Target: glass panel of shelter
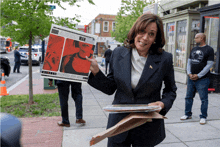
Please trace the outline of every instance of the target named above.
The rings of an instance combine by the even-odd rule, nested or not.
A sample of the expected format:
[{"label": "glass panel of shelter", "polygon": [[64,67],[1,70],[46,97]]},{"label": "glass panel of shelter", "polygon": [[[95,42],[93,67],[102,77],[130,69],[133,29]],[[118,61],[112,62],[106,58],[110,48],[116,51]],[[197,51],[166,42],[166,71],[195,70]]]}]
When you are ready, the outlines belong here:
[{"label": "glass panel of shelter", "polygon": [[165,50],[170,53],[173,53],[174,48],[175,44],[174,31],[175,33],[175,22],[170,22],[172,23],[167,23],[166,36],[166,41],[167,41]]},{"label": "glass panel of shelter", "polygon": [[214,49],[214,62],[213,66],[210,70],[211,72],[215,72],[216,64],[217,49],[218,43],[218,38],[219,22],[219,15],[212,15],[208,16],[204,16],[205,25],[204,26],[204,32],[206,35],[206,44],[210,46]]},{"label": "glass panel of shelter", "polygon": [[177,37],[176,41],[177,47],[175,51],[176,51],[175,54],[176,52],[175,59],[175,67],[183,68],[185,67],[186,59],[185,61],[186,47],[186,43],[187,35],[186,37],[187,25],[187,20],[179,20],[181,21],[177,21]]},{"label": "glass panel of shelter", "polygon": [[200,25],[200,20],[198,19],[194,19],[196,20],[192,20],[191,30],[191,34],[190,37],[191,35],[190,43],[191,41],[190,46],[190,52],[194,46],[195,48],[196,46],[196,44],[194,40],[196,34],[199,33]]}]

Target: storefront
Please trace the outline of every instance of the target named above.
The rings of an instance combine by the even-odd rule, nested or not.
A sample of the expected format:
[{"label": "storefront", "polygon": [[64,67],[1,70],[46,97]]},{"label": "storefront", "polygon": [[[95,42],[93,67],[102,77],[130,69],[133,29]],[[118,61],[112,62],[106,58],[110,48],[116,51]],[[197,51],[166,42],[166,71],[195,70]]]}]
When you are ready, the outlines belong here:
[{"label": "storefront", "polygon": [[206,43],[211,46],[214,50],[215,55],[214,59],[214,63],[212,68],[211,69],[212,76],[211,79],[213,83],[212,83],[211,87],[215,88],[217,92],[220,92],[220,18],[220,3],[218,4],[216,4],[198,9],[198,10],[200,13],[200,24],[201,24],[200,28],[200,32],[202,32],[206,34]]},{"label": "storefront", "polygon": [[175,80],[178,82],[186,84],[187,80],[186,67],[187,69],[187,60],[189,56],[191,49],[196,45],[194,41],[195,34],[199,32],[200,24],[200,15],[198,11],[192,10],[187,10],[189,9],[172,14],[166,15],[162,17],[164,25],[164,29],[166,40],[165,50],[173,54],[173,58],[175,74]]}]

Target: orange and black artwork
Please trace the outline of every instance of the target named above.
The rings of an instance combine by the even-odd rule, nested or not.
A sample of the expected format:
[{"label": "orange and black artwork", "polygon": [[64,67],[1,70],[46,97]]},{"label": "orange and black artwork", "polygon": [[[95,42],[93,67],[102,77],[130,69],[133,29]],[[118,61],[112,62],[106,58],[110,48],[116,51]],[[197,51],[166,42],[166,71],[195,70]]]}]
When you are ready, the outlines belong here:
[{"label": "orange and black artwork", "polygon": [[87,59],[86,61],[86,55],[88,58],[92,58],[93,53],[94,49],[94,45],[70,39],[66,39],[63,55],[61,63],[60,72],[75,74],[82,75],[88,75],[90,67],[90,63]]},{"label": "orange and black artwork", "polygon": [[49,39],[49,40],[46,53],[43,67],[44,70],[57,71],[58,71],[59,65],[61,58],[64,42],[65,38],[63,37],[61,37],[56,35],[50,34]]}]

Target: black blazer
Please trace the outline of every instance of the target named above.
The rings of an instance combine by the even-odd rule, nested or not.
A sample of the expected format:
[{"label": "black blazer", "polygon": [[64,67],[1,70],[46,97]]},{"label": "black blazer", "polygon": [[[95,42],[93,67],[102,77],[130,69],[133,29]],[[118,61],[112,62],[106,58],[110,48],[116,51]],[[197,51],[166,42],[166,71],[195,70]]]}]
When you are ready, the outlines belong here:
[{"label": "black blazer", "polygon": [[21,61],[20,56],[24,57],[26,57],[22,55],[16,50],[14,50],[14,60],[16,63],[20,63]]},{"label": "black blazer", "polygon": [[[138,84],[135,89],[132,89],[131,84],[131,51],[124,47],[120,47],[115,49],[112,54],[110,61],[110,66],[109,73],[107,77],[100,71],[95,76],[91,73],[89,77],[88,83],[95,88],[109,95],[113,94],[116,91],[114,99],[112,104],[147,104],[152,102],[161,101],[165,104],[165,108],[161,110],[160,114],[165,115],[169,110],[172,106],[173,102],[176,97],[176,92],[177,88],[175,84],[172,58],[172,54],[168,53],[164,51],[161,55],[148,55],[147,60]],[[139,138],[138,139],[142,138],[143,141],[150,145],[155,145],[161,142],[165,137],[164,120],[153,120],[153,122],[149,122],[134,129],[136,129],[138,135],[133,137]],[[107,128],[112,127],[127,115],[127,113],[117,113],[111,114],[110,112],[109,116]],[[121,134],[108,138],[117,143],[123,142],[128,134],[128,131]],[[161,89],[163,80],[165,85],[161,97]]]}]

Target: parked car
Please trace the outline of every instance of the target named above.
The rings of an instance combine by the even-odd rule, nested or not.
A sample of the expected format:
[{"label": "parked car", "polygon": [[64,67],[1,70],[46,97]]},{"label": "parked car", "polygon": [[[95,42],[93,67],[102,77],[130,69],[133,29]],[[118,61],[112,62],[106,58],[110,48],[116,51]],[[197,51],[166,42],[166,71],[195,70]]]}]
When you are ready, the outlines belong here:
[{"label": "parked car", "polygon": [[2,78],[2,73],[5,73],[5,76],[9,76],[11,69],[10,62],[8,57],[4,57],[0,56],[1,59],[0,64],[1,62],[0,67],[0,81]]},{"label": "parked car", "polygon": [[6,46],[6,38],[1,36],[0,37],[0,53],[7,53]]},{"label": "parked car", "polygon": [[[40,65],[42,58],[42,48],[39,46],[32,46],[32,64],[35,64]],[[27,46],[23,46],[19,48],[19,51],[21,55],[25,56],[26,57],[21,57],[21,63],[29,64],[28,63],[28,59],[29,51],[28,53],[29,47]]]}]

